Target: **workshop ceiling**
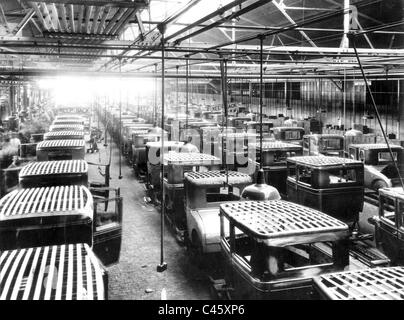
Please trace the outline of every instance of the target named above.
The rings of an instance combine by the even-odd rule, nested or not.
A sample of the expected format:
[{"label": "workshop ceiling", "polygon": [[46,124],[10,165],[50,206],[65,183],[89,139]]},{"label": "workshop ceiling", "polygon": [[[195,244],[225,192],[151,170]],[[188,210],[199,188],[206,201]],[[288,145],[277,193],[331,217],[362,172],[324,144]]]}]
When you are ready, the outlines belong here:
[{"label": "workshop ceiling", "polygon": [[[77,0],[16,1],[6,0],[0,2],[0,65],[3,75],[24,75],[45,74],[53,71],[64,72],[99,72],[150,73],[160,67],[161,53],[161,35],[158,26],[165,27],[167,74],[174,74],[178,65],[181,75],[184,71],[185,59],[189,57],[192,72],[201,76],[219,72],[220,59],[225,58],[229,60],[229,72],[241,75],[257,75],[259,62],[259,34],[265,35],[263,42],[266,63],[274,74],[339,73],[356,67],[353,59],[352,42],[346,38],[347,24],[358,27],[355,42],[360,54],[364,59],[364,66],[369,72],[380,73],[387,69],[398,74],[402,72],[404,39],[403,0],[224,0],[220,1],[202,0],[137,0],[133,1]],[[347,5],[355,6],[358,16],[347,14]]]}]

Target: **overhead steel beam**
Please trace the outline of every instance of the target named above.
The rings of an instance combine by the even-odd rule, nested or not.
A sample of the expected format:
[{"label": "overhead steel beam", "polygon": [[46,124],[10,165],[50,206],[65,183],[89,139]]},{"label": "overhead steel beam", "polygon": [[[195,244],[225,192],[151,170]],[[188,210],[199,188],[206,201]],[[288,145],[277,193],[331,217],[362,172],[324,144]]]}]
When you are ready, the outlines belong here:
[{"label": "overhead steel beam", "polygon": [[101,34],[102,29],[103,30],[106,20],[113,8],[111,7],[107,8],[104,8],[104,9],[101,20],[99,24],[96,32],[97,34]]},{"label": "overhead steel beam", "polygon": [[73,31],[73,33],[77,30],[75,29],[74,16],[74,6],[75,5],[72,4],[68,5],[69,17],[69,18],[71,30],[72,33]]},{"label": "overhead steel beam", "polygon": [[[108,41],[117,39],[118,38],[114,35],[95,34],[81,33],[75,32],[77,33],[54,32],[44,32],[43,35],[44,36],[43,41],[45,39],[54,41],[54,40],[58,39],[58,43],[65,46],[79,44],[83,41],[80,40],[106,40]],[[88,45],[96,45],[100,44],[89,42]],[[44,42],[36,42],[39,43],[47,43],[46,41]],[[101,50],[103,45],[102,43],[100,48]]]},{"label": "overhead steel beam", "polygon": [[186,4],[182,8],[166,19],[165,18],[164,24],[166,25],[174,23],[177,20],[184,14],[201,1],[202,0],[191,0]]},{"label": "overhead steel beam", "polygon": [[[219,26],[219,29],[235,29],[238,31],[260,31],[279,30],[283,27],[274,26],[252,25],[236,25],[223,24]],[[330,32],[343,33],[345,29],[331,28],[309,27],[298,27],[293,30],[300,31],[307,31],[326,32]],[[387,31],[375,30],[373,31],[369,29],[369,32],[384,34],[404,34],[404,32],[397,30]],[[146,20],[142,23],[156,25],[162,22],[157,21],[148,21]],[[190,24],[176,22],[172,25],[184,26],[188,26]],[[209,25],[205,23],[206,24],[200,24],[194,27],[205,27]],[[386,24],[380,25],[385,26]]]},{"label": "overhead steel beam", "polygon": [[137,22],[139,28],[139,32],[142,37],[144,37],[144,36],[146,32],[146,31],[143,24],[140,13],[138,11],[135,13]]},{"label": "overhead steel beam", "polygon": [[116,34],[117,31],[125,27],[128,21],[136,11],[135,9],[127,9],[125,13],[117,20],[115,24],[109,32],[110,35]]},{"label": "overhead steel beam", "polygon": [[[30,22],[40,34],[41,36],[42,34],[42,30],[34,19],[31,19]],[[23,9],[24,9],[28,10],[29,6],[28,8],[27,5],[21,0],[17,0],[17,1]]]},{"label": "overhead steel beam", "polygon": [[69,28],[67,20],[67,12],[64,4],[59,4],[59,8],[62,16],[62,25],[65,32],[69,32]]},{"label": "overhead steel beam", "polygon": [[88,6],[87,8],[86,6],[85,21],[84,32],[82,33],[90,33],[89,26],[89,22],[91,14],[92,14],[93,6]]},{"label": "overhead steel beam", "polygon": [[[0,37],[0,45],[10,47],[44,47],[42,48],[54,47],[78,49],[109,49],[130,51],[147,50],[154,52],[161,50],[155,46],[148,47],[132,45],[132,41],[116,40],[105,40],[98,44],[76,43],[60,43],[60,37],[50,38],[28,37]],[[320,47],[316,48],[301,46],[273,46],[267,45],[263,47],[266,53],[278,55],[282,54],[298,56],[311,56],[313,54],[321,56],[320,51],[326,56],[353,55],[354,53],[352,49],[342,49],[338,47]],[[181,52],[191,54],[205,53],[229,55],[236,54],[257,54],[259,49],[257,45],[238,45],[237,50],[232,47],[224,47],[220,50],[208,50],[207,47],[199,47],[191,45],[187,47],[166,47],[166,52]],[[380,49],[358,48],[358,52],[362,55],[379,55],[404,56],[404,49]],[[87,38],[91,39],[93,35],[83,34],[83,39]],[[75,35],[69,35],[74,38]],[[102,34],[98,37],[104,37]],[[49,36],[53,35],[52,32]]]},{"label": "overhead steel beam", "polygon": [[300,7],[296,7],[283,5],[286,10],[290,10],[307,11],[335,11],[335,9],[326,8],[310,7],[303,7],[305,6]]},{"label": "overhead steel beam", "polygon": [[[296,23],[285,26],[278,30],[270,31],[265,32],[249,36],[243,37],[235,41],[227,42],[216,45],[209,48],[210,49],[217,49],[223,47],[240,43],[245,42],[256,39],[260,36],[267,36],[296,29],[298,27],[309,25],[314,23],[326,21],[334,17],[344,14],[346,12],[345,8],[334,12],[321,15],[313,15],[310,17]],[[363,0],[365,1],[360,1],[355,4],[357,8],[368,5],[370,3],[374,4],[382,1],[383,0]]]},{"label": "overhead steel beam", "polygon": [[344,10],[345,10],[343,22],[343,33],[344,31],[343,37],[341,41],[340,47],[343,48],[348,48],[349,46],[349,41],[348,34],[350,30],[350,20],[351,14],[349,9],[350,5],[350,0],[344,0]]},{"label": "overhead steel beam", "polygon": [[49,31],[49,27],[43,16],[42,12],[41,12],[37,3],[38,2],[28,2],[28,3],[35,11],[35,13],[39,20],[42,24],[45,30]]},{"label": "overhead steel beam", "polygon": [[229,21],[238,17],[242,15],[258,8],[272,1],[273,0],[258,0],[250,5],[241,9],[237,11],[233,12],[225,17],[219,19],[208,26],[204,27],[185,36],[179,38],[175,40],[175,44],[178,44],[189,38],[191,38],[197,35],[219,26],[227,21]]},{"label": "overhead steel beam", "polygon": [[2,4],[0,2],[0,23],[4,25],[8,33],[9,31],[10,33],[10,30],[7,19],[4,12]]},{"label": "overhead steel beam", "polygon": [[[266,62],[268,67],[271,67],[271,70],[275,70],[276,64],[282,68],[287,66],[288,70],[292,68],[300,69],[305,68],[320,68],[320,66],[334,67],[334,69],[348,69],[349,67],[356,68],[356,64],[351,62],[342,62],[296,60],[292,61],[288,60],[267,60]],[[114,58],[118,55],[101,53],[56,52],[22,51],[15,51],[13,50],[8,52],[1,52],[2,55],[25,56],[46,56],[50,57],[55,56],[61,58],[61,57],[92,60],[100,58]],[[195,58],[184,56],[181,57],[166,57],[167,60],[174,61],[175,65],[178,65],[177,62],[186,60],[193,61],[192,65],[202,64],[214,67],[219,67],[219,64],[213,62],[221,61],[219,57],[215,58]],[[399,62],[392,60],[391,64],[386,61],[384,62],[363,60],[363,64],[368,67],[377,67],[383,69],[386,65],[390,65],[398,67],[403,67],[404,64],[401,58]],[[229,67],[239,67],[248,68],[251,70],[258,66],[252,62],[259,62],[259,60],[251,60],[251,63],[246,63],[244,59],[233,58],[229,58],[228,61],[239,62]],[[149,60],[158,60],[159,56],[140,56],[136,59]]]},{"label": "overhead steel beam", "polygon": [[[228,10],[229,10],[238,5],[239,5],[248,0],[236,0],[220,8],[212,13],[197,21],[196,24],[202,23],[208,20],[226,12]],[[168,36],[165,40],[165,42],[167,42],[174,37],[190,29],[191,29],[194,24],[192,24],[188,26],[177,32],[172,35]],[[164,21],[156,27],[162,27],[167,28],[167,24],[166,21]],[[156,44],[160,41],[159,37],[158,37],[154,40]],[[133,42],[136,43],[140,40],[144,40],[140,37],[136,40]],[[165,19],[168,21],[173,20],[170,18]],[[152,33],[153,31],[152,29],[147,35]],[[183,10],[181,14],[185,14],[183,13],[187,10]],[[121,54],[123,55],[126,53],[125,51]],[[144,51],[140,52],[143,53]]]},{"label": "overhead steel beam", "polygon": [[81,5],[79,9],[78,21],[77,32],[82,33],[82,27],[84,14],[84,10],[85,6],[83,5]]},{"label": "overhead steel beam", "polygon": [[117,23],[117,22],[123,14],[125,10],[124,8],[119,8],[115,13],[114,15],[106,26],[103,32],[104,33],[109,35],[110,29],[111,31],[115,23]]},{"label": "overhead steel beam", "polygon": [[[344,49],[337,47],[317,47],[291,46],[280,46],[278,47],[264,46],[264,50],[272,53],[277,54],[281,52],[290,54],[297,54],[312,53],[316,52],[317,53],[320,51],[324,53],[331,53],[337,56],[342,53],[354,54],[353,48],[348,48]],[[404,55],[404,49],[385,49],[357,48],[358,52],[362,54],[375,55],[381,54],[398,55]],[[239,49],[252,50],[257,50],[258,46],[252,45],[243,45],[238,47]],[[230,45],[222,48],[231,48]]]},{"label": "overhead steel beam", "polygon": [[[186,12],[198,2],[200,2],[198,0],[194,0],[189,2],[181,9],[180,10],[164,20],[163,22],[159,23],[160,28],[167,28],[168,24],[167,22],[173,22]],[[158,26],[157,26],[145,34],[140,34],[134,42],[133,40],[133,44],[135,44],[140,41],[143,41],[148,35],[152,35],[157,32],[159,36],[157,37],[156,41],[158,41],[160,36],[160,34],[158,31]],[[102,68],[106,68],[108,65],[114,61],[114,59],[112,59],[112,60],[105,64],[104,64]],[[125,55],[128,51],[129,50],[123,50],[123,51],[120,55],[121,57]],[[146,51],[142,51],[138,53],[140,54],[145,52]]]},{"label": "overhead steel beam", "polygon": [[198,25],[210,20],[211,19],[216,17],[221,14],[222,14],[236,6],[241,4],[247,1],[248,0],[236,0],[220,8],[200,19],[193,23],[192,23],[176,32],[166,37],[166,42],[168,42],[173,39]]},{"label": "overhead steel beam", "polygon": [[60,30],[61,28],[61,24],[60,22],[57,8],[55,4],[52,4],[51,6],[50,17],[52,21],[55,28]]},{"label": "overhead steel beam", "polygon": [[[275,37],[276,37],[283,47],[285,47],[284,43],[283,42],[280,37],[280,35],[276,35]],[[294,61],[293,57],[291,57],[293,56],[289,54],[289,56],[290,60]]]},{"label": "overhead steel beam", "polygon": [[102,7],[98,6],[97,6],[95,10],[91,27],[90,32],[91,34],[96,33],[97,29],[97,26],[98,20]]},{"label": "overhead steel beam", "polygon": [[16,27],[13,32],[14,35],[16,35],[20,32],[22,31],[22,30],[27,24],[35,14],[35,10],[31,8],[27,13],[23,19]]},{"label": "overhead steel beam", "polygon": [[52,30],[55,31],[57,30],[57,25],[55,26],[51,18],[47,5],[45,3],[41,3],[40,5],[40,9],[42,9],[42,12],[45,17],[45,20]]},{"label": "overhead steel beam", "polygon": [[[364,36],[370,47],[370,48],[374,49],[374,47],[367,34],[366,33],[362,33],[363,37]],[[365,31],[364,30],[359,22],[357,18],[354,18],[356,21],[358,25],[361,32]]]},{"label": "overhead steel beam", "polygon": [[133,10],[133,11],[126,21],[120,25],[117,29],[114,34],[118,37],[125,31],[125,27],[130,23],[130,19],[138,12],[137,10]]},{"label": "overhead steel beam", "polygon": [[[331,63],[328,61],[307,61],[301,60],[297,61],[285,60],[265,60],[266,64],[266,68],[270,68],[274,71],[278,71],[282,69],[289,71],[292,69],[297,69],[300,71],[306,69],[312,69],[321,70],[323,66],[330,67],[334,67],[333,71],[340,70],[346,71],[356,67],[354,62],[346,62],[342,63],[338,62]],[[214,59],[208,58],[204,59],[192,58],[188,58],[189,61],[193,61],[188,65],[192,66],[207,67],[211,67],[219,71],[220,64],[216,63],[221,61],[220,58]],[[234,58],[227,60],[232,63],[231,67],[243,69],[247,68],[250,70],[255,70],[260,62],[259,60],[250,60],[251,63],[246,63],[245,60]],[[185,64],[178,64],[179,61],[188,60],[185,56],[183,57],[171,57],[167,60],[173,65],[167,69],[178,67],[185,67]],[[363,64],[367,67],[377,67],[380,69],[389,64],[374,62],[366,60]],[[129,71],[138,71],[153,67],[156,63],[149,63],[151,64],[139,66]],[[392,60],[392,64],[397,68],[404,66],[404,63],[398,64]],[[144,60],[150,60],[151,56],[147,57],[144,57]],[[153,56],[153,60],[157,60],[157,57]]]},{"label": "overhead steel beam", "polygon": [[[78,70],[66,69],[36,69],[22,70],[9,67],[9,69],[0,69],[0,76],[38,77],[48,77],[59,76],[62,74],[65,76],[78,76],[95,78],[98,77],[103,78],[110,77],[114,78],[119,77],[119,72],[83,71],[79,69]],[[291,80],[302,81],[302,75],[298,74],[292,75],[288,75],[264,74],[264,79],[268,81],[283,80]],[[330,74],[308,74],[304,75],[304,80],[315,79],[343,79],[345,74]],[[120,75],[123,78],[159,78],[160,75],[150,72],[141,72],[131,73],[127,72]],[[221,77],[220,73],[213,73],[211,69],[209,72],[192,73],[188,78],[195,79],[220,79]],[[257,74],[242,74],[230,72],[229,71],[228,78],[237,79],[250,79],[256,82],[257,78]],[[173,79],[180,78],[185,78],[185,74],[183,71],[177,75],[175,71],[171,72],[167,72],[164,77]],[[368,80],[385,79],[385,72],[378,72],[380,73],[369,74]],[[404,79],[404,72],[399,72],[397,73],[393,73],[388,77],[392,80],[397,79]],[[358,72],[346,74],[346,80],[351,80],[358,79]]]},{"label": "overhead steel beam", "polygon": [[[284,16],[290,23],[295,24],[297,24],[296,23],[292,17],[287,13],[285,9],[285,4],[284,6],[283,2],[277,2],[277,0],[273,0],[272,2],[275,6]],[[303,31],[299,31],[302,36],[309,42],[311,46],[316,47],[318,47],[317,46],[307,34]]]},{"label": "overhead steel beam", "polygon": [[[401,26],[404,24],[404,20],[400,20],[398,21],[381,25],[377,26],[361,31],[356,32],[356,35],[359,35],[371,33],[377,33],[381,32],[380,30],[389,28]],[[395,31],[391,31],[395,34],[404,34],[404,32]],[[386,33],[389,31],[385,31]]]},{"label": "overhead steel beam", "polygon": [[[378,24],[382,24],[385,22],[375,19],[372,17],[368,15],[363,13],[364,12],[358,12],[358,15],[372,21],[373,22]],[[333,0],[324,0],[327,2],[335,5],[339,7],[343,7],[345,5]],[[351,4],[355,6],[357,6],[360,1],[356,1],[358,2],[352,2]],[[377,2],[381,2],[383,1],[379,1]]]},{"label": "overhead steel beam", "polygon": [[145,0],[139,0],[123,1],[115,0],[117,1],[101,0],[88,0],[84,1],[82,0],[41,0],[41,2],[46,3],[53,4],[51,3],[68,4],[78,5],[95,6],[113,7],[126,8],[143,8],[147,6],[149,1]]}]

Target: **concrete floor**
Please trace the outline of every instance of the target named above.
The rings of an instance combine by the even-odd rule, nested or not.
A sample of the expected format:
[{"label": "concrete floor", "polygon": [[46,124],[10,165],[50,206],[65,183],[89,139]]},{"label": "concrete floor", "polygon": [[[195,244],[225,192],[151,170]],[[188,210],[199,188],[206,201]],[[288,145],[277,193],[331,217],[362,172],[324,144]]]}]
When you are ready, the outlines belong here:
[{"label": "concrete floor", "polygon": [[[114,266],[108,267],[109,281],[109,299],[132,299],[136,300],[151,299],[161,299],[161,293],[164,288],[168,299],[181,300],[210,299],[208,282],[204,273],[190,262],[186,248],[177,243],[169,228],[167,227],[164,240],[165,250],[165,259],[169,268],[161,274],[155,270],[160,261],[160,214],[155,207],[144,202],[145,190],[144,184],[140,182],[134,177],[133,170],[122,160],[122,174],[123,178],[119,181],[119,151],[113,143],[111,167],[111,187],[120,187],[123,198],[123,232],[120,262]],[[99,143],[100,153],[86,155],[86,161],[107,163],[109,158],[109,146],[106,148]],[[98,173],[96,167],[90,167],[89,180],[100,180],[103,178]]]}]

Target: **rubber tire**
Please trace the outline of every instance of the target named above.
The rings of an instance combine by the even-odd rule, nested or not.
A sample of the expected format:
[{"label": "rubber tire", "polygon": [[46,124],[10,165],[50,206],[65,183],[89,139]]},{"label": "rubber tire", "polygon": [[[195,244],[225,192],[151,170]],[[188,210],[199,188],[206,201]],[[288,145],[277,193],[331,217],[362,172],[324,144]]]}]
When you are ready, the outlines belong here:
[{"label": "rubber tire", "polygon": [[372,185],[372,189],[378,192],[378,191],[380,188],[384,188],[388,187],[385,182],[384,182],[381,180],[376,180]]},{"label": "rubber tire", "polygon": [[196,231],[194,229],[192,232],[191,242],[190,244],[191,256],[190,254],[193,263],[198,267],[201,269],[205,269],[206,267],[206,259],[204,259],[204,255],[203,250],[202,243]]}]

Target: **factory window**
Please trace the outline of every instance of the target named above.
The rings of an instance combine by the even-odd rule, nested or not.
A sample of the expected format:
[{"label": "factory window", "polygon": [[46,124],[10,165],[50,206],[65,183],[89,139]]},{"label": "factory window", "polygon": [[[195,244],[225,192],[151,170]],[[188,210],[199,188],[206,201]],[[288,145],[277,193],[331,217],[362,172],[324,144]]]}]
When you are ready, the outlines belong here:
[{"label": "factory window", "polygon": [[324,150],[334,150],[343,149],[343,140],[341,139],[335,138],[337,139],[323,139],[322,142],[322,146]]},{"label": "factory window", "polygon": [[[390,152],[379,152],[378,155],[378,162],[381,166],[381,164],[386,164],[391,162],[392,160]],[[395,161],[397,161],[397,152],[392,152],[394,160]]]}]

